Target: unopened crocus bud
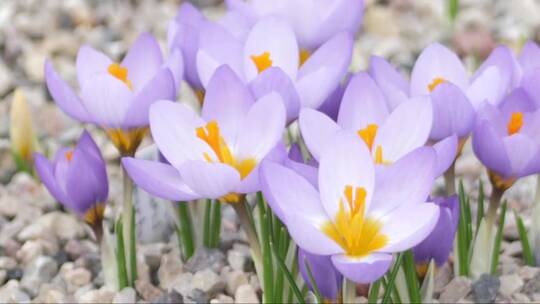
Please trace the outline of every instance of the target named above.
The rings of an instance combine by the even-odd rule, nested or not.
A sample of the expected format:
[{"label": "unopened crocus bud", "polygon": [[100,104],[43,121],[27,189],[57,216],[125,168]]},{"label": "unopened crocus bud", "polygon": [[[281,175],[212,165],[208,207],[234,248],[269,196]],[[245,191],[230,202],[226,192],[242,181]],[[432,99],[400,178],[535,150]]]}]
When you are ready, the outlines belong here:
[{"label": "unopened crocus bud", "polygon": [[45,156],[39,154],[35,154],[35,163],[36,169],[43,183],[52,195],[63,205],[74,212],[81,217],[90,225],[94,228],[100,229],[103,215],[108,196],[108,180],[106,170],[106,166],[99,149],[89,133],[85,131],[82,135],[76,147],[74,148],[63,148],[58,151],[51,163]]},{"label": "unopened crocus bud", "polygon": [[32,153],[37,150],[37,140],[33,129],[31,116],[27,101],[21,89],[17,89],[14,94],[10,114],[10,137],[12,150],[20,166],[31,165],[32,161]]}]

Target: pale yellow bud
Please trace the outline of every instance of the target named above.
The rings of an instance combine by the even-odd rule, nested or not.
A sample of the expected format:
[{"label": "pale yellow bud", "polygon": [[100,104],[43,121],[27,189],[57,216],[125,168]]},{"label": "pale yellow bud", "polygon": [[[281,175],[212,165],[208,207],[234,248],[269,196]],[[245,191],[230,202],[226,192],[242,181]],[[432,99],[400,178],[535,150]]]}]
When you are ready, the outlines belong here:
[{"label": "pale yellow bud", "polygon": [[13,152],[23,160],[30,162],[32,161],[32,153],[36,151],[37,141],[32,125],[32,120],[31,115],[25,95],[19,87],[14,93],[10,113],[10,138]]}]

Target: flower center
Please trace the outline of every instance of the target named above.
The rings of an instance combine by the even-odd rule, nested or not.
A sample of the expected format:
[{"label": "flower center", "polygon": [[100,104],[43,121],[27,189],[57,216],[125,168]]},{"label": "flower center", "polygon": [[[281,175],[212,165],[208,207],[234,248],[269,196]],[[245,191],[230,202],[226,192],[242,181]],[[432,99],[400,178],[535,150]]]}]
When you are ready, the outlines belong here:
[{"label": "flower center", "polygon": [[258,55],[252,55],[250,56],[252,60],[256,66],[259,74],[266,70],[267,69],[272,66],[272,61],[270,57],[270,53],[268,52],[263,52],[262,54]]},{"label": "flower center", "polygon": [[209,162],[215,162],[215,161],[229,165],[236,169],[239,173],[242,180],[243,179],[248,176],[251,171],[253,170],[257,163],[254,158],[249,158],[238,161],[231,152],[223,137],[221,136],[219,127],[217,121],[209,121],[205,127],[196,128],[196,136],[206,142],[214,152],[218,160],[213,160],[211,156],[204,152],[204,158]]},{"label": "flower center", "polygon": [[441,77],[436,77],[438,78],[434,78],[432,82],[428,85],[428,89],[430,93],[434,91],[437,87],[438,86],[443,83],[447,82],[447,80]]},{"label": "flower center", "polygon": [[127,85],[130,90],[132,90],[132,84],[130,80],[128,78],[128,68],[124,67],[117,63],[113,63],[111,64],[110,64],[107,70],[108,70],[109,74],[118,79]]},{"label": "flower center", "polygon": [[301,49],[299,53],[299,66],[301,66],[308,60],[311,55],[311,53],[307,50],[305,49]]},{"label": "flower center", "polygon": [[516,112],[512,113],[509,121],[507,125],[507,129],[508,135],[512,135],[518,133],[522,127],[523,125],[523,113],[521,112]]},{"label": "flower center", "polygon": [[69,162],[73,159],[74,151],[72,150],[68,150],[70,151],[65,152],[65,157],[68,161]]},{"label": "flower center", "polygon": [[344,190],[344,196],[346,203],[343,202],[343,197],[340,201],[339,209],[333,222],[329,221],[323,224],[322,231],[343,248],[348,256],[355,257],[362,257],[367,255],[384,247],[388,242],[388,237],[381,233],[382,224],[378,220],[365,217],[365,204],[366,192],[363,187],[354,187],[348,184]]},{"label": "flower center", "polygon": [[103,219],[103,217],[105,209],[105,205],[101,203],[98,203],[94,205],[84,214],[84,218],[85,222],[92,226],[95,225],[100,224]]}]

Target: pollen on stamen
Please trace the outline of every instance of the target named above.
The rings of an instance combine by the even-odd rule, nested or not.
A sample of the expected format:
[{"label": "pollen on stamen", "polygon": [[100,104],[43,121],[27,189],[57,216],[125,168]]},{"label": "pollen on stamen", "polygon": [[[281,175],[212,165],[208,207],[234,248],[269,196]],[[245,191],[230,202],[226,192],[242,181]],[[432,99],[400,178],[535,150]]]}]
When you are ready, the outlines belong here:
[{"label": "pollen on stamen", "polygon": [[508,135],[512,135],[518,133],[521,129],[523,125],[523,113],[521,112],[516,112],[512,113],[509,121],[507,125],[507,129]]},{"label": "pollen on stamen", "polygon": [[68,161],[71,161],[73,159],[74,151],[72,150],[68,150],[70,151],[65,152],[65,156]]},{"label": "pollen on stamen", "polygon": [[272,66],[272,61],[270,57],[270,53],[268,52],[263,52],[262,54],[258,55],[251,55],[250,57],[256,66],[259,74],[260,73],[261,73],[267,69]]},{"label": "pollen on stamen", "polygon": [[438,78],[434,78],[432,82],[428,85],[428,89],[430,93],[434,91],[439,85],[446,82],[447,81],[446,79],[441,77],[436,77]]},{"label": "pollen on stamen", "polygon": [[124,67],[117,63],[111,63],[107,69],[109,73],[110,74],[124,83],[128,86],[131,91],[132,87],[131,81],[128,78],[128,68]]},{"label": "pollen on stamen", "polygon": [[377,124],[368,124],[365,128],[357,131],[357,133],[364,141],[368,147],[371,152],[373,144],[374,143],[378,128]]}]

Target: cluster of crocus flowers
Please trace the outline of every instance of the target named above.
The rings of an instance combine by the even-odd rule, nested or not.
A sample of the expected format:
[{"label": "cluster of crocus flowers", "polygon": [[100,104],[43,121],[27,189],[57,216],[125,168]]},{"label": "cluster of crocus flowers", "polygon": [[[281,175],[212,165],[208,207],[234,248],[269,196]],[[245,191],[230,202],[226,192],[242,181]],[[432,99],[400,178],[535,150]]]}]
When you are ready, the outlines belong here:
[{"label": "cluster of crocus flowers", "polygon": [[101,231],[101,224],[103,219],[103,215],[108,198],[108,181],[105,162],[98,147],[88,132],[84,131],[76,146],[72,148],[65,147],[58,150],[51,162],[41,154],[35,154],[35,165],[37,172],[43,183],[56,200],[60,202],[63,206],[79,215],[88,224],[97,232]]},{"label": "cluster of crocus flowers", "polygon": [[[333,264],[341,274],[352,281],[364,283],[372,282],[385,274],[392,262],[392,253],[404,251],[418,244],[430,233],[437,221],[440,209],[434,205],[425,203],[434,182],[436,163],[436,153],[432,147],[423,147],[418,149],[397,161],[394,165],[376,174],[375,165],[367,145],[355,134],[349,131],[339,131],[321,154],[318,173],[318,187],[316,187],[296,172],[280,164],[268,161],[263,164],[261,171],[263,191],[273,210],[287,226],[290,234],[300,248],[314,254],[330,256]],[[407,187],[401,186],[404,179],[408,182]]]}]

